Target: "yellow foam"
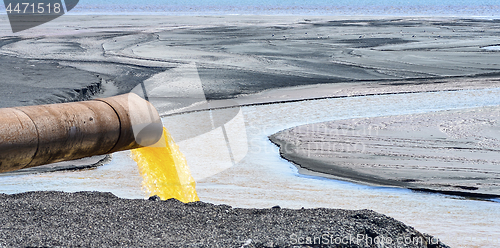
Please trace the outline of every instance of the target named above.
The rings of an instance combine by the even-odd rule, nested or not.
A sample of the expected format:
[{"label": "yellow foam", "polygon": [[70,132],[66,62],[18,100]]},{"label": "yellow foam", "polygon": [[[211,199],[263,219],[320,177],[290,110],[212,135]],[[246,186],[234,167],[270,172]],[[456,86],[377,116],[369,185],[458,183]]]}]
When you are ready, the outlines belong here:
[{"label": "yellow foam", "polygon": [[157,145],[132,150],[132,157],[137,162],[139,170],[143,178],[143,188],[148,192],[150,196],[157,195],[163,200],[173,198],[186,203],[188,202],[199,201],[195,187],[195,181],[191,175],[190,171],[185,158],[181,152],[166,128],[164,128],[162,138]]}]

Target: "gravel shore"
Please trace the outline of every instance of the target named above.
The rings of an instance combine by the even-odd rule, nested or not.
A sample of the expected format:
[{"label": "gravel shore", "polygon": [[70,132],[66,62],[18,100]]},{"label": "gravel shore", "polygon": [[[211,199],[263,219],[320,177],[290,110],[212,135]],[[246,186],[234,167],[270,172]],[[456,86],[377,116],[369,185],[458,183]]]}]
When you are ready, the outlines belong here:
[{"label": "gravel shore", "polygon": [[29,192],[15,195],[0,194],[1,223],[0,246],[5,247],[276,247],[439,247],[448,247],[440,242],[437,238],[421,233],[397,220],[369,210],[309,209],[282,209],[278,206],[268,209],[239,209],[228,206],[197,202],[185,204],[173,199],[162,201],[155,197],[145,200],[129,200],[119,198],[109,193],[93,192],[64,193],[60,192]]}]

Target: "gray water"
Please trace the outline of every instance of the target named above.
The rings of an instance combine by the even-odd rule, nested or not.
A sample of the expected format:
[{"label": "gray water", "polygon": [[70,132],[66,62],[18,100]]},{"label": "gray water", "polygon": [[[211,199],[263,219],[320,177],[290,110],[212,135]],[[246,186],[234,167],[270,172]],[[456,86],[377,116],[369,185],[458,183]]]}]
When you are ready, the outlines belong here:
[{"label": "gray water", "polygon": [[[174,0],[170,1],[160,0],[141,1],[137,0],[111,0],[107,1],[95,0],[80,1],[76,7],[68,13],[73,14],[96,14],[113,15],[142,14],[147,15],[151,14],[170,15],[300,15],[365,16],[454,16],[477,16],[500,17],[500,5],[498,1],[492,0],[442,0],[438,1],[430,0],[410,0],[406,1],[394,0],[384,0],[380,1],[370,0],[340,0],[336,1],[322,0],[271,0],[267,1],[257,0],[242,0],[238,1],[224,0],[202,0],[190,1]],[[4,13],[4,9],[2,5],[0,11]]]}]

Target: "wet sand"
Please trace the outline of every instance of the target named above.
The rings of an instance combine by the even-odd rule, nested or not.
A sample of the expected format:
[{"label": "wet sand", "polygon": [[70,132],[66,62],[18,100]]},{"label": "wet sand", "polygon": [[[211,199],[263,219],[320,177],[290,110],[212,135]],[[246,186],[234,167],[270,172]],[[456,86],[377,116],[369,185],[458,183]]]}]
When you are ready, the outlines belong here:
[{"label": "wet sand", "polygon": [[500,107],[485,107],[474,109],[445,111],[422,114],[353,119],[311,124],[285,130],[271,136],[271,140],[280,146],[280,152],[283,157],[299,166],[302,173],[318,175],[365,184],[401,187],[424,191],[471,197],[492,198],[500,198],[500,132],[499,134]]}]

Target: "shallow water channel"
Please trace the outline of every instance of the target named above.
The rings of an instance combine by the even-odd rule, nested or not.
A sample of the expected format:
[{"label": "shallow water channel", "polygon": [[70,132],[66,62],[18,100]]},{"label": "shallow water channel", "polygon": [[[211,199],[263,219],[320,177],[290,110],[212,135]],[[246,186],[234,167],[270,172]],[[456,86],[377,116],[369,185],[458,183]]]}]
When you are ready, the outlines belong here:
[{"label": "shallow water channel", "polygon": [[[500,200],[481,201],[428,193],[420,193],[398,188],[365,186],[351,183],[300,174],[295,166],[280,158],[278,148],[268,140],[268,136],[281,130],[303,124],[342,119],[420,113],[450,109],[459,109],[500,105],[500,89],[483,89],[443,92],[417,93],[339,98],[233,108],[174,115],[163,118],[164,126],[168,128],[185,156],[197,183],[197,189],[200,200],[217,204],[226,204],[237,207],[268,208],[277,205],[288,208],[315,208],[320,207],[354,209],[371,209],[398,219],[420,231],[428,233],[439,238],[445,243],[453,247],[498,247],[500,243]],[[125,198],[144,198],[148,196],[141,188],[141,179],[135,163],[130,157],[129,152],[114,153],[111,163],[95,169],[80,171],[58,172],[18,176],[0,177],[0,193],[14,193],[38,190],[85,191],[89,190],[108,191]]]}]

